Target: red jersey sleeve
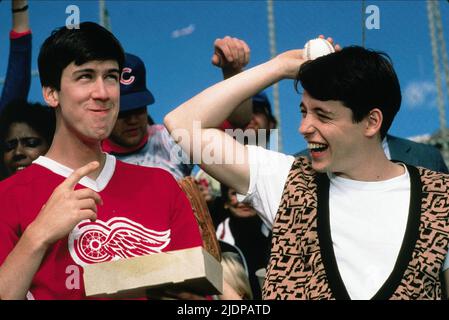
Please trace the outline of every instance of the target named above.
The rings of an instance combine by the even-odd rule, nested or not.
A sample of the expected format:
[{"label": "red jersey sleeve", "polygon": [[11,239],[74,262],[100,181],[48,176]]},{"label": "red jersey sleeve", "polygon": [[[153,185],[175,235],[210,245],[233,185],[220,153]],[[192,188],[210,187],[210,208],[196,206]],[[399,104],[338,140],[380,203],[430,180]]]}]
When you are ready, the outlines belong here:
[{"label": "red jersey sleeve", "polygon": [[16,206],[15,196],[11,192],[4,188],[0,187],[0,255],[0,266],[9,254],[13,249],[19,240],[19,236],[21,232],[18,217],[19,212]]},{"label": "red jersey sleeve", "polygon": [[235,129],[231,123],[227,120],[225,120],[219,127],[219,129],[222,129],[220,130],[225,131],[227,129]]}]

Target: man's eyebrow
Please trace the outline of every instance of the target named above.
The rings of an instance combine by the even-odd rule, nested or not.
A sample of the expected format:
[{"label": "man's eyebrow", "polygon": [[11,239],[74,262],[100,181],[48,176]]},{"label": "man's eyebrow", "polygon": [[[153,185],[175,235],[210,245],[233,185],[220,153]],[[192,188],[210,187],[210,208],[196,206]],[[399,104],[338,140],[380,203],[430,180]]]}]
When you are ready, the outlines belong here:
[{"label": "man's eyebrow", "polygon": [[323,113],[324,113],[329,115],[334,114],[334,113],[325,109],[322,109],[324,108],[318,106],[318,107],[315,108],[315,110],[320,112]]},{"label": "man's eyebrow", "polygon": [[80,69],[73,72],[73,74],[86,73],[94,73],[95,71],[94,69],[90,68],[83,68],[85,69]]},{"label": "man's eyebrow", "polygon": [[[323,113],[327,115],[331,115],[335,114],[331,111],[329,111],[319,106],[312,108],[315,112],[318,112]],[[302,101],[299,106],[302,110],[302,108],[306,108],[305,104]]]},{"label": "man's eyebrow", "polygon": [[117,68],[110,68],[112,69],[108,69],[107,72],[108,73],[116,73],[120,74],[120,70]]},{"label": "man's eyebrow", "polygon": [[[96,71],[95,69],[89,68],[83,68],[85,69],[80,69],[73,72],[73,74],[86,73],[95,73]],[[120,74],[120,70],[117,68],[106,69],[106,73],[116,73]]]}]

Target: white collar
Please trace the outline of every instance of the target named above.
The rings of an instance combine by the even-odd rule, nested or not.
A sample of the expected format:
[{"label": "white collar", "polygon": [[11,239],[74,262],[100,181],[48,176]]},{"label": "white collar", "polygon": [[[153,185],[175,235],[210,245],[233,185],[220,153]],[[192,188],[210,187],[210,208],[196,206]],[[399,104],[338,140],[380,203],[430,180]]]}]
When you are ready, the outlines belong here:
[{"label": "white collar", "polygon": [[[94,180],[88,177],[84,177],[80,180],[79,184],[80,184],[97,192],[100,192],[105,189],[105,188],[111,179],[114,173],[116,165],[116,158],[113,156],[106,153],[105,152],[106,158],[105,164],[99,176]],[[41,156],[32,162],[46,168],[53,172],[66,178],[71,174],[74,170],[61,164],[56,161],[44,156]]]},{"label": "white collar", "polygon": [[400,162],[396,163],[404,167],[404,173],[400,175],[386,180],[376,181],[365,181],[355,180],[338,176],[331,172],[327,172],[327,175],[330,181],[333,185],[339,184],[341,186],[345,186],[345,188],[350,188],[358,190],[375,190],[385,188],[385,184],[386,185],[392,188],[396,187],[410,181],[410,176],[406,165]]},{"label": "white collar", "polygon": [[386,156],[390,161],[391,159],[391,155],[387,139],[387,137],[386,135],[382,141],[382,147]]}]

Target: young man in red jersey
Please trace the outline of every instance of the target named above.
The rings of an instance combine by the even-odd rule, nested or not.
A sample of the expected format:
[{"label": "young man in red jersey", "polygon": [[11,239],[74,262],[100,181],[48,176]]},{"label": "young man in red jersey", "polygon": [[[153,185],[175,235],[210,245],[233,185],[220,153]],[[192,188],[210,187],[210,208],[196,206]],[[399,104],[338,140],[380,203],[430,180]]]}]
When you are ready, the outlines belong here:
[{"label": "young man in red jersey", "polygon": [[32,165],[0,184],[0,299],[22,299],[26,297],[38,299],[85,299],[84,285],[82,279],[82,267],[88,264],[109,261],[165,251],[200,246],[202,242],[190,204],[170,174],[162,169],[138,167],[118,161],[114,157],[101,152],[101,141],[110,134],[118,114],[120,93],[119,80],[124,58],[124,52],[118,40],[108,31],[95,23],[85,22],[77,29],[59,28],[44,42],[39,55],[39,67],[44,99],[56,111],[56,130],[52,145],[46,155],[37,159]]}]

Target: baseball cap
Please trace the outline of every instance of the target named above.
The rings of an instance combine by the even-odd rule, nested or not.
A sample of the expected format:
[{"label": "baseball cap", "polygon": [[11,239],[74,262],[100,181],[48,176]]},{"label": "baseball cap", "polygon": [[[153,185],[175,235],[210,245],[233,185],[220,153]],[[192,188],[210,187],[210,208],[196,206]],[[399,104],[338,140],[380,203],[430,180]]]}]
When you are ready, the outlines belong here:
[{"label": "baseball cap", "polygon": [[120,112],[127,111],[143,107],[154,103],[155,101],[153,94],[148,89],[146,85],[146,69],[142,60],[135,55],[126,52],[125,57],[125,61],[120,80]]},{"label": "baseball cap", "polygon": [[272,110],[271,105],[265,92],[262,91],[257,94],[252,98],[253,102],[253,112],[257,112],[266,114],[269,118],[274,119],[274,117],[272,113]]}]

